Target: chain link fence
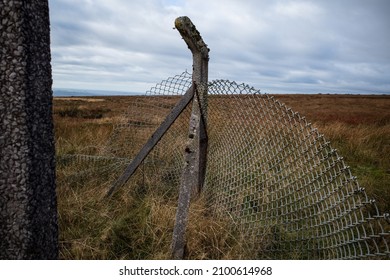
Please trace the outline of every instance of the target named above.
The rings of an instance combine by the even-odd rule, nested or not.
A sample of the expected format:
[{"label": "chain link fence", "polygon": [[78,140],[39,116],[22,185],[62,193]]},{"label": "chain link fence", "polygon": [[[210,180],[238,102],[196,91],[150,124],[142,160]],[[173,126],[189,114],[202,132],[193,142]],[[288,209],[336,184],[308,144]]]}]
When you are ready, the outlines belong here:
[{"label": "chain link fence", "polygon": [[[207,115],[209,144],[206,177],[203,193],[209,208],[216,216],[229,217],[253,245],[253,258],[288,259],[390,259],[390,236],[389,215],[379,213],[375,201],[369,199],[364,189],[360,186],[343,159],[324,137],[304,118],[270,96],[246,85],[224,80],[214,80],[208,84],[208,104]],[[61,158],[69,162],[83,162],[83,172],[79,167],[73,169],[73,174],[107,174],[103,185],[110,186],[156,129],[178,100],[192,84],[192,78],[188,71],[155,85],[145,96],[139,96],[129,108],[114,131],[102,154],[98,156],[70,155]],[[160,189],[177,194],[184,164],[183,153],[188,135],[188,124],[191,110],[188,106],[150,153],[125,187],[130,187],[139,184],[146,188]],[[70,166],[69,177],[72,170]]]},{"label": "chain link fence", "polygon": [[229,214],[254,243],[255,255],[266,258],[334,259],[389,258],[389,232],[388,215],[381,215],[378,211],[375,201],[369,199],[364,189],[360,186],[343,159],[324,137],[304,118],[273,98],[245,85],[241,85],[223,80],[212,81],[209,87],[209,146],[206,195],[210,206],[221,215]]}]

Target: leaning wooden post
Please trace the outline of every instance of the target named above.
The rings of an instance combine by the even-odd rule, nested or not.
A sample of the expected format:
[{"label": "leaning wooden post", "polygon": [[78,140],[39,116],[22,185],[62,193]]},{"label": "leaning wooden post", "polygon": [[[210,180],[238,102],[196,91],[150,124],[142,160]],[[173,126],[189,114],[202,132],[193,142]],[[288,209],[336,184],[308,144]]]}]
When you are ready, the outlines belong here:
[{"label": "leaning wooden post", "polygon": [[0,97],[0,259],[58,259],[57,216],[55,182],[55,154],[52,115],[52,83],[50,58],[50,32],[48,4],[48,0],[32,0],[28,1],[18,0],[2,0],[0,4],[0,88],[1,92]]},{"label": "leaning wooden post", "polygon": [[193,86],[195,89],[195,97],[193,101],[192,111],[189,124],[189,128],[188,141],[185,150],[185,164],[182,175],[178,205],[172,243],[172,256],[176,259],[181,259],[184,257],[185,239],[185,234],[191,197],[192,194],[199,194],[202,188],[204,183],[207,155],[207,121],[206,117],[207,113],[207,92],[208,72],[209,50],[200,35],[196,28],[188,17],[180,17],[175,20],[175,26],[178,30],[187,44],[193,55]]}]

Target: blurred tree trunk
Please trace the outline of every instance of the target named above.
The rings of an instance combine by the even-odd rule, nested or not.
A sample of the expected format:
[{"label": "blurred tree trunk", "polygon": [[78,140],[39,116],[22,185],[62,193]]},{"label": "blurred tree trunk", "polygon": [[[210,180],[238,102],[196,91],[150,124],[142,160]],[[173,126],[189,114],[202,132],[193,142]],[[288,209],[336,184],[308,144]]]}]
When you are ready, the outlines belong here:
[{"label": "blurred tree trunk", "polygon": [[2,0],[0,4],[0,47],[0,86],[1,90],[0,101],[0,259],[58,259],[58,242],[57,205],[55,187],[55,153],[52,114],[52,85],[51,66],[49,9],[47,0]]}]

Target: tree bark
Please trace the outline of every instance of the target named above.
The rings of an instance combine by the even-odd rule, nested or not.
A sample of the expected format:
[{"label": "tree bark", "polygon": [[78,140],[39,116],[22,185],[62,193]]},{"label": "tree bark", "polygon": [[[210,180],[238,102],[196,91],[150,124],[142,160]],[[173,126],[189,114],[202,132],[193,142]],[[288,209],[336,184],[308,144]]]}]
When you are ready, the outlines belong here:
[{"label": "tree bark", "polygon": [[1,48],[0,81],[1,86],[0,107],[0,259],[58,259],[58,242],[57,205],[55,187],[55,152],[52,113],[52,89],[49,9],[47,0],[30,0],[22,1],[2,0],[0,4],[0,44]]}]

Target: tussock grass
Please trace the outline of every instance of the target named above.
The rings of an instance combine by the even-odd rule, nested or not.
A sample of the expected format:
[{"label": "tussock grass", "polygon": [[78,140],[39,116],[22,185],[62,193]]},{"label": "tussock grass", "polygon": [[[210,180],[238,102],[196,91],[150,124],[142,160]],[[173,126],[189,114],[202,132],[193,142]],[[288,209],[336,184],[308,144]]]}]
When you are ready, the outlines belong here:
[{"label": "tussock grass", "polygon": [[337,149],[339,153],[350,167],[353,174],[358,177],[359,184],[366,189],[367,194],[376,200],[380,212],[390,212],[390,132],[390,96],[386,95],[340,95],[319,94],[315,95],[276,95],[275,97],[289,106],[295,111],[299,112],[304,116],[330,141],[332,146]]},{"label": "tussock grass", "polygon": [[358,177],[358,180],[361,186],[365,187],[369,195],[377,201],[380,212],[388,212],[390,209],[390,188],[389,184],[390,180],[390,123],[383,125],[371,125],[361,124],[352,126],[345,123],[336,122],[334,123],[318,125],[320,131],[326,135],[334,147],[336,147],[350,167],[353,174]]},{"label": "tussock grass", "polygon": [[[58,190],[61,256],[62,259],[170,259],[172,235],[177,204],[177,199],[164,197],[158,193],[144,193],[140,186],[120,191],[110,200],[104,200],[105,189],[98,186],[80,184],[74,181],[72,185],[62,185]],[[188,240],[186,258],[191,259],[235,259],[250,258],[245,249],[244,237],[231,225],[231,221],[216,218],[207,214],[207,210],[200,198],[192,204],[187,236]]]},{"label": "tussock grass", "polygon": [[[134,180],[133,184],[122,189],[109,200],[103,199],[108,186],[117,175],[109,172],[102,174],[90,173],[87,180],[70,176],[72,171],[84,169],[82,163],[74,164],[70,167],[57,160],[57,185],[60,238],[60,255],[62,259],[170,259],[172,235],[177,204],[177,194],[172,190],[168,190],[158,182],[146,182],[154,186],[145,188],[141,179]],[[390,98],[381,97],[375,98],[347,96],[309,95],[276,96],[277,98],[308,118],[332,144],[351,167],[353,174],[358,176],[360,184],[365,187],[368,194],[376,199],[381,212],[388,212],[390,208],[390,192],[388,183],[390,178],[390,116],[388,112],[390,107]],[[115,124],[119,121],[122,113],[135,97],[105,97],[103,101],[89,103],[89,98],[64,99],[54,99],[54,113],[57,157],[67,154],[99,154],[106,144]],[[239,231],[231,218],[215,218],[209,211],[202,197],[192,202],[188,227],[186,259],[250,259],[261,255],[261,246],[268,246],[267,242],[254,246],[251,239]],[[66,111],[76,110],[77,114],[69,116]],[[92,112],[100,112],[102,116],[96,114]]]}]

